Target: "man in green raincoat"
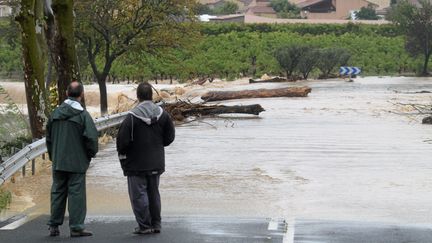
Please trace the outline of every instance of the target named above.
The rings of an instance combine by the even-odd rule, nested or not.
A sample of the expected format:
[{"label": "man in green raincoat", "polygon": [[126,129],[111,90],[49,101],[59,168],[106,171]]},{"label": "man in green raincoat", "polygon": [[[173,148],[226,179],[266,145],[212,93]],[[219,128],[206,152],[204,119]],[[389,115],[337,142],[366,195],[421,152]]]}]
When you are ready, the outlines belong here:
[{"label": "man in green raincoat", "polygon": [[78,82],[72,82],[67,89],[67,94],[68,98],[58,107],[53,112],[47,124],[46,135],[46,143],[50,160],[53,162],[52,167],[52,172],[53,182],[51,192],[51,217],[49,223],[50,236],[57,236],[60,234],[58,226],[63,224],[64,216],[66,208],[66,202],[68,199],[69,224],[71,237],[91,236],[92,232],[85,230],[84,223],[86,215],[86,185],[85,176],[91,159],[95,156],[98,151],[98,133],[92,118],[88,112],[83,107],[80,102],[82,100],[84,93],[83,85]]}]

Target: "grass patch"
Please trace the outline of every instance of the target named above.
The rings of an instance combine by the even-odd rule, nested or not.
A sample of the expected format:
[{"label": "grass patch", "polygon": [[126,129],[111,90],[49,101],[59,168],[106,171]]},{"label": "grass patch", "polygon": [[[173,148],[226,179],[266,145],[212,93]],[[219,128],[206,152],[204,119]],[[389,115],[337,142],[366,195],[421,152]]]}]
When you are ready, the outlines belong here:
[{"label": "grass patch", "polygon": [[7,207],[11,202],[12,196],[10,192],[8,191],[0,190],[0,211],[1,211]]}]

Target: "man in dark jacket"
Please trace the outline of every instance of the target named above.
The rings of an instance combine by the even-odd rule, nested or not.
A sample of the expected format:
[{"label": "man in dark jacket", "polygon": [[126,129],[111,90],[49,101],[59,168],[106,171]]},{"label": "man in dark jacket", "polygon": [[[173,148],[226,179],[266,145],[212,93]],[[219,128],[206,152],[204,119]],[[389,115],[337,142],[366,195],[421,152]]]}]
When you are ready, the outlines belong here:
[{"label": "man in dark jacket", "polygon": [[82,84],[76,82],[72,82],[67,89],[68,98],[58,107],[53,112],[47,124],[46,143],[50,160],[53,162],[52,167],[52,172],[53,182],[51,192],[51,217],[48,224],[50,227],[50,236],[59,236],[59,230],[58,226],[63,224],[66,205],[68,199],[69,223],[71,237],[89,236],[93,235],[90,231],[86,231],[84,227],[84,222],[86,214],[86,189],[85,174],[89,166],[90,160],[95,156],[98,151],[98,133],[92,118],[88,112],[84,109],[80,103],[84,93]]},{"label": "man in dark jacket", "polygon": [[140,83],[137,89],[137,96],[140,103],[128,113],[129,114],[123,122],[119,130],[117,138],[117,149],[122,168],[125,176],[127,176],[129,194],[132,208],[139,226],[135,229],[134,233],[139,234],[160,233],[161,227],[161,203],[159,191],[159,180],[160,176],[165,170],[165,157],[164,148],[173,142],[175,135],[174,125],[168,113],[160,107],[152,102],[152,88],[150,84],[146,83]]}]

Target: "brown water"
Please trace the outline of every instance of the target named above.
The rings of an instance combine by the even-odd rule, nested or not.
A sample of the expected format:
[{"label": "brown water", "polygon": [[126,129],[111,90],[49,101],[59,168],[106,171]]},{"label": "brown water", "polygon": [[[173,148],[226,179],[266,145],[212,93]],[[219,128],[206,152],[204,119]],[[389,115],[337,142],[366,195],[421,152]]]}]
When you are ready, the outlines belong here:
[{"label": "brown water", "polygon": [[[208,118],[178,126],[176,141],[166,149],[166,172],[161,179],[161,190],[164,215],[196,215],[219,216],[270,217],[328,219],[345,219],[407,223],[428,223],[432,221],[432,144],[428,140],[432,139],[432,126],[421,125],[416,117],[394,114],[401,109],[392,103],[416,103],[431,104],[431,94],[413,94],[412,92],[432,89],[432,79],[404,78],[363,78],[351,83],[340,81],[317,81],[305,83],[313,88],[308,98],[280,98],[228,101],[223,104],[248,104],[259,103],[267,110],[259,116],[227,117]],[[88,188],[89,214],[99,215],[103,214],[118,215],[131,214],[127,193],[126,180],[123,176],[116,155],[114,143],[109,143],[93,162],[88,174]],[[226,89],[269,88],[288,86],[293,84],[263,84],[249,85],[238,83]],[[42,205],[42,212],[48,212],[47,199],[36,204]]]},{"label": "brown water", "polygon": [[[340,81],[323,81],[306,83],[314,89],[308,98],[283,98],[230,101],[225,104],[246,104],[259,103],[267,110],[258,117],[236,118],[210,118],[177,127],[177,138],[173,145],[166,149],[167,169],[161,180],[164,215],[204,215],[301,218],[346,219],[415,223],[430,223],[432,218],[432,144],[426,140],[432,139],[432,126],[422,125],[410,117],[393,114],[399,109],[391,103],[431,103],[431,94],[413,94],[408,92],[432,89],[432,79],[396,78],[364,78],[352,83]],[[114,148],[112,144],[99,154],[88,174],[88,183],[95,196],[91,200],[97,200],[89,210],[96,214],[104,213],[121,214],[131,212],[127,197],[126,180],[122,175]],[[273,88],[291,84],[256,84],[246,88]],[[239,85],[233,89],[245,89],[246,85]]]}]

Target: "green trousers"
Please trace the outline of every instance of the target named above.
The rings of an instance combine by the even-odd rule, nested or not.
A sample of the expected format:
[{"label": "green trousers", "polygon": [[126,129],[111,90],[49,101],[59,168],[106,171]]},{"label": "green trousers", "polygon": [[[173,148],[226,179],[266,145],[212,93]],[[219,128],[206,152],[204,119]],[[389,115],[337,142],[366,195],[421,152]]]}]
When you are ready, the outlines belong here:
[{"label": "green trousers", "polygon": [[63,224],[66,207],[66,202],[68,202],[69,224],[71,230],[84,230],[84,222],[86,215],[86,188],[85,173],[73,173],[53,170],[52,176],[53,178],[53,182],[51,190],[51,217],[48,225],[53,226],[58,226]]}]

